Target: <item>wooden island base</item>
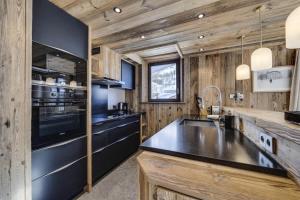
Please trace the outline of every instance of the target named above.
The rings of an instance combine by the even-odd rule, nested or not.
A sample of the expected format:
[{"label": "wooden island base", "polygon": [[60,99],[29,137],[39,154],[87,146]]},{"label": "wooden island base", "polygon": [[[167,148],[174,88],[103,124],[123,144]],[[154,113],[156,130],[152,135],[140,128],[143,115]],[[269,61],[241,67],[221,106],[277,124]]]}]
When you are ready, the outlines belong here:
[{"label": "wooden island base", "polygon": [[261,173],[244,170],[213,164],[185,159],[151,152],[143,151],[137,158],[139,166],[140,200],[197,200],[195,199],[204,200],[300,200],[300,187],[290,179]]}]

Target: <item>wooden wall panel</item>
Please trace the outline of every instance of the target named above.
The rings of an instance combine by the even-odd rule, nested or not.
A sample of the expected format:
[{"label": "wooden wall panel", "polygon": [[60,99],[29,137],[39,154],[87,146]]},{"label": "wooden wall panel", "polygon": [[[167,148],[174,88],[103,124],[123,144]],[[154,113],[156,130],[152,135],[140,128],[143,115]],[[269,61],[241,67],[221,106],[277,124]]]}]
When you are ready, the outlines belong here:
[{"label": "wooden wall panel", "polygon": [[0,3],[0,91],[0,158],[0,200],[31,200],[31,83],[32,37],[32,0],[1,0]]},{"label": "wooden wall panel", "polygon": [[[196,114],[200,112],[197,109],[196,95],[197,96],[198,96],[199,86],[198,75],[199,61],[199,57],[194,57],[190,58],[190,72],[189,70],[190,76],[190,83],[189,106],[189,113],[192,114]],[[188,73],[187,71],[184,73]]]},{"label": "wooden wall panel", "polygon": [[[253,108],[278,111],[284,111],[288,109],[289,101],[289,92],[276,92],[252,93],[252,80],[235,81],[235,69],[241,62],[241,51],[234,51],[225,53],[209,55],[199,55],[200,60],[199,69],[199,89],[200,91],[208,85],[215,85],[221,88],[223,100],[223,105],[230,106]],[[295,61],[295,51],[286,49],[284,45],[279,45],[277,46],[271,46],[273,54],[273,62],[274,67],[285,65],[293,65]],[[245,97],[244,101],[240,102],[235,102],[229,98],[229,94],[235,92],[235,88],[239,92],[244,93]],[[255,47],[244,51],[244,62],[250,66],[251,53],[257,48]],[[208,92],[208,96],[207,101],[209,105],[214,104],[216,99],[213,93]]]},{"label": "wooden wall panel", "polygon": [[[234,51],[214,54],[202,54],[184,57],[183,74],[183,96],[184,102],[177,104],[171,103],[167,104],[153,103],[147,103],[148,84],[147,63],[139,67],[140,73],[136,75],[139,79],[137,84],[140,89],[140,96],[135,94],[137,90],[127,94],[127,99],[131,104],[135,104],[136,111],[143,111],[147,112],[148,136],[154,134],[173,120],[185,114],[198,114],[197,105],[195,99],[196,95],[203,95],[203,89],[210,85],[215,85],[220,88],[222,94],[223,106],[241,107],[262,109],[266,110],[283,111],[287,110],[289,105],[289,92],[255,93],[252,92],[252,80],[239,81],[235,81],[235,69],[241,62],[241,51],[235,49]],[[284,44],[270,44],[273,54],[274,66],[293,65],[295,61],[295,51],[286,49]],[[217,100],[217,93],[213,90],[207,90],[206,105],[216,104]],[[239,102],[229,99],[229,94],[234,93],[236,88],[240,92],[244,93],[245,97],[244,101]],[[250,65],[251,54],[258,46],[253,46],[244,50],[244,63]]]}]

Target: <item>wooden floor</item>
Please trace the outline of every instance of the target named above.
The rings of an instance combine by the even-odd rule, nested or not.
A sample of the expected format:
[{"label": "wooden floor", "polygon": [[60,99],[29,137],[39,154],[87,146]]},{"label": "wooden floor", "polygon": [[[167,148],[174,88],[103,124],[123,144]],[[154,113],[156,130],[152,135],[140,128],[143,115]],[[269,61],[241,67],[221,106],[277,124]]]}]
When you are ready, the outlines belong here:
[{"label": "wooden floor", "polygon": [[137,160],[136,162],[137,153],[127,160],[108,175],[94,186],[92,193],[86,193],[79,197],[78,200],[137,200],[138,191],[138,187]]}]

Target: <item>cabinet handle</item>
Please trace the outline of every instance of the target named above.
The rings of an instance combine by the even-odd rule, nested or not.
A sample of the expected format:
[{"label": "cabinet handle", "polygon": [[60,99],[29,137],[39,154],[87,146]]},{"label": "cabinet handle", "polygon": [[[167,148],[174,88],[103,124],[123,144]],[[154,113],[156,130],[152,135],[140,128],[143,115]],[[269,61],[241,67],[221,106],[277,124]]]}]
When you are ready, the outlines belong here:
[{"label": "cabinet handle", "polygon": [[86,137],[85,135],[71,140],[68,140],[68,141],[57,144],[56,144],[42,148],[36,150],[33,152],[44,150],[53,148],[63,146],[78,140],[83,138]]},{"label": "cabinet handle", "polygon": [[[38,178],[37,179],[42,178],[45,177],[46,177],[59,172],[67,168],[77,162],[87,157],[85,156],[83,157],[82,157],[64,166],[52,172],[50,172],[50,173]],[[32,181],[35,181],[36,180],[35,178],[35,180]]]},{"label": "cabinet handle", "polygon": [[135,131],[135,132],[131,134],[126,137],[120,139],[116,141],[101,148],[93,152],[93,154],[97,153],[115,144],[127,139],[132,136],[139,133],[139,131]]},{"label": "cabinet handle", "polygon": [[108,128],[104,130],[98,131],[100,132],[93,133],[93,135],[97,135],[101,134],[106,131],[112,130],[117,128],[121,128],[134,123],[139,122],[139,120],[137,120],[132,122],[131,122],[117,126],[116,127]]},{"label": "cabinet handle", "polygon": [[135,120],[137,121],[130,122],[122,125],[117,126],[116,128],[121,128],[134,123],[139,122],[139,120]]},{"label": "cabinet handle", "polygon": [[130,123],[126,124],[125,124],[117,126],[117,128],[121,128],[126,126],[130,124]]},{"label": "cabinet handle", "polygon": [[93,135],[97,135],[101,134],[106,131],[108,130],[104,130],[94,133],[93,134]]},{"label": "cabinet handle", "polygon": [[94,126],[98,126],[104,124],[104,122],[102,122],[94,124]]}]

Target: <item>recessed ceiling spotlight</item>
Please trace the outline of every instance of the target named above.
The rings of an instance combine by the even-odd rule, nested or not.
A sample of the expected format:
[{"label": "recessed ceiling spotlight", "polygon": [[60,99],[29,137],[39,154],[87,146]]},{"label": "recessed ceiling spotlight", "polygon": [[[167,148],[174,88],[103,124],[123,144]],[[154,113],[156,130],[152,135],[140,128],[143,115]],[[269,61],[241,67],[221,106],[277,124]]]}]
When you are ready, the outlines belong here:
[{"label": "recessed ceiling spotlight", "polygon": [[140,37],[143,39],[145,39],[145,36],[143,35]]},{"label": "recessed ceiling spotlight", "polygon": [[206,36],[203,35],[201,35],[197,37],[199,38],[197,39],[202,39]]},{"label": "recessed ceiling spotlight", "polygon": [[199,51],[202,52],[205,50],[202,48],[200,48]]},{"label": "recessed ceiling spotlight", "polygon": [[122,11],[122,9],[118,7],[115,7],[113,8],[114,12],[119,13],[123,12]]},{"label": "recessed ceiling spotlight", "polygon": [[205,14],[202,13],[198,15],[198,18],[201,19],[205,17]]}]

